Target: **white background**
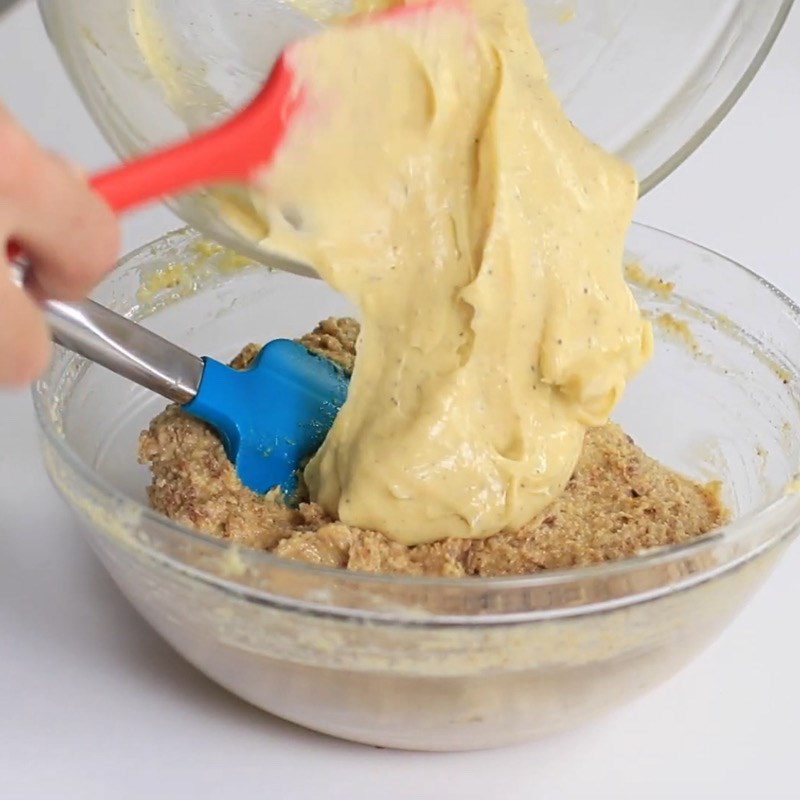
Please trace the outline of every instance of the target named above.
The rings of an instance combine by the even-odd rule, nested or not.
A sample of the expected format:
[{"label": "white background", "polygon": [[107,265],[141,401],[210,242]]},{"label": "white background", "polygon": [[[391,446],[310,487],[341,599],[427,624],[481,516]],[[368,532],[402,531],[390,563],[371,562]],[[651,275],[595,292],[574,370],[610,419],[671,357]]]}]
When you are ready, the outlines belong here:
[{"label": "white background", "polygon": [[[263,798],[508,798],[799,798],[800,671],[800,546],[795,545],[766,585],[721,639],[672,681],[613,715],[567,735],[522,746],[473,754],[414,754],[364,747],[317,735],[268,716],[218,688],[175,655],[128,606],[90,552],[67,511],[48,484],[39,457],[32,410],[27,393],[0,393],[0,798]],[[795,298],[800,298],[800,154],[800,9],[795,9],[760,74],[712,138],[640,205],[636,218],[709,246],[759,271]],[[25,3],[0,20],[0,97],[44,144],[94,169],[114,160],[60,70],[32,4]],[[126,249],[177,225],[166,210],[157,208],[126,222]]]}]

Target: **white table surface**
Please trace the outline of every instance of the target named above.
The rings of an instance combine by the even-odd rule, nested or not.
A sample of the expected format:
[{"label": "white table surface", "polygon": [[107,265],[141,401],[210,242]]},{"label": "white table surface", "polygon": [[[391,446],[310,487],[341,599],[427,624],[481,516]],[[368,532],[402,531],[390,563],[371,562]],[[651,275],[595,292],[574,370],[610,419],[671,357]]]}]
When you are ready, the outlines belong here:
[{"label": "white table surface", "polygon": [[[715,644],[669,683],[603,720],[557,738],[501,750],[468,754],[414,754],[358,746],[308,732],[258,711],[217,687],[174,654],[126,603],[85,544],[67,510],[48,483],[39,457],[32,408],[26,392],[0,395],[0,798],[277,798],[564,798],[800,798],[798,723],[800,719],[800,627],[791,621],[800,613],[800,548],[796,545],[748,607]],[[755,269],[796,298],[800,298],[800,155],[800,9],[795,10],[760,74],[723,124],[690,160],[639,205],[638,219],[698,241]],[[26,3],[0,19],[0,97],[44,144],[94,168],[113,160],[63,74],[32,4]],[[169,212],[157,208],[126,222],[126,246],[133,247],[176,225]]]}]

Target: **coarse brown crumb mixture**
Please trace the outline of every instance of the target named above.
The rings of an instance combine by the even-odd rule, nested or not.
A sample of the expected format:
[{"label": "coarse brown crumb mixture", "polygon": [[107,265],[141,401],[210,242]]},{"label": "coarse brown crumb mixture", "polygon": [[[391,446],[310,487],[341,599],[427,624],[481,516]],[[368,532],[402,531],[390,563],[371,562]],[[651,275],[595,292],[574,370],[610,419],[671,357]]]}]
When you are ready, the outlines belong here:
[{"label": "coarse brown crumb mixture", "polygon": [[[379,532],[350,527],[330,518],[316,503],[306,503],[292,510],[273,494],[257,495],[243,486],[212,429],[171,405],[140,435],[139,462],[150,465],[153,477],[148,492],[152,507],[175,521],[244,546],[269,550],[282,557],[359,571],[451,577],[517,575],[625,558],[646,549],[687,541],[722,524],[728,518],[714,485],[703,486],[677,474],[645,455],[615,423],[588,430],[581,459],[562,496],[519,531],[499,533],[483,540],[450,539],[410,547],[391,541]],[[359,325],[350,319],[327,319],[300,341],[351,371]],[[260,349],[250,344],[232,361],[234,368],[245,368]]]}]

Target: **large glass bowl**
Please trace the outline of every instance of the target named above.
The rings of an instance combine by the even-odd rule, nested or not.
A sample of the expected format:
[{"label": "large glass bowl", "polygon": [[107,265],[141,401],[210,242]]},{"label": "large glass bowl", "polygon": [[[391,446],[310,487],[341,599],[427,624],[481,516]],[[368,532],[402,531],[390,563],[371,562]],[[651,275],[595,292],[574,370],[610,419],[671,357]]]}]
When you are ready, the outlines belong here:
[{"label": "large glass bowl", "polygon": [[[763,61],[788,12],[792,0],[527,0],[533,32],[546,58],[554,87],[576,125],[608,150],[615,152],[636,167],[643,193],[660,181],[698,146],[731,107]],[[254,94],[283,44],[314,26],[298,9],[313,10],[317,16],[348,10],[351,0],[92,0],[38,0],[49,33],[76,88],[104,135],[122,158],[178,138],[231,112]],[[255,258],[270,258],[227,224],[208,195],[200,193],[171,201],[173,209],[193,226]]]},{"label": "large glass bowl", "polygon": [[[56,486],[81,518],[93,547],[128,598],[173,647],[212,679],[261,708],[308,727],[353,740],[391,747],[439,750],[490,747],[567,728],[629,700],[667,678],[707,645],[742,607],[798,530],[800,494],[787,492],[800,461],[800,308],[756,275],[718,255],[652,228],[633,226],[628,255],[676,286],[672,293],[636,287],[639,302],[656,323],[656,353],[652,363],[632,384],[616,417],[649,453],[699,480],[721,479],[734,522],[697,540],[616,563],[509,579],[430,579],[375,576],[298,564],[192,532],[145,507],[146,469],[135,464],[136,436],[165,401],[61,349],[34,393],[47,467]],[[348,313],[347,304],[321,281],[244,265],[187,230],[166,236],[129,256],[98,290],[96,298],[200,354],[229,358],[245,343],[304,332],[326,315]]]}]

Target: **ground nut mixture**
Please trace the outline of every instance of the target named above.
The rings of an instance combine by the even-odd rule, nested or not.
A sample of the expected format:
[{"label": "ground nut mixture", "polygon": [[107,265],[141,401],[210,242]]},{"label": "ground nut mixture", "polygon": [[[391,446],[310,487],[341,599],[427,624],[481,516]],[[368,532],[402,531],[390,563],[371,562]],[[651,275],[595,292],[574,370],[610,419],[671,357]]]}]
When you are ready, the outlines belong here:
[{"label": "ground nut mixture", "polygon": [[[206,533],[252,548],[269,550],[284,558],[369,572],[453,577],[519,575],[549,569],[577,566],[625,558],[645,549],[687,541],[722,524],[728,518],[715,486],[702,486],[669,470],[644,454],[618,426],[611,424],[588,430],[580,461],[562,496],[517,532],[503,532],[482,540],[451,539],[410,547],[390,540],[379,532],[356,529],[337,522],[312,503],[301,504],[298,509],[287,508],[276,495],[259,496],[242,485],[216,434],[206,425],[171,405],[140,435],[139,460],[151,467],[153,479],[148,493],[152,507],[172,519]],[[351,370],[359,324],[350,319],[328,319],[300,340],[307,346]],[[259,350],[256,345],[247,345],[231,364],[237,368],[247,367]]]}]

